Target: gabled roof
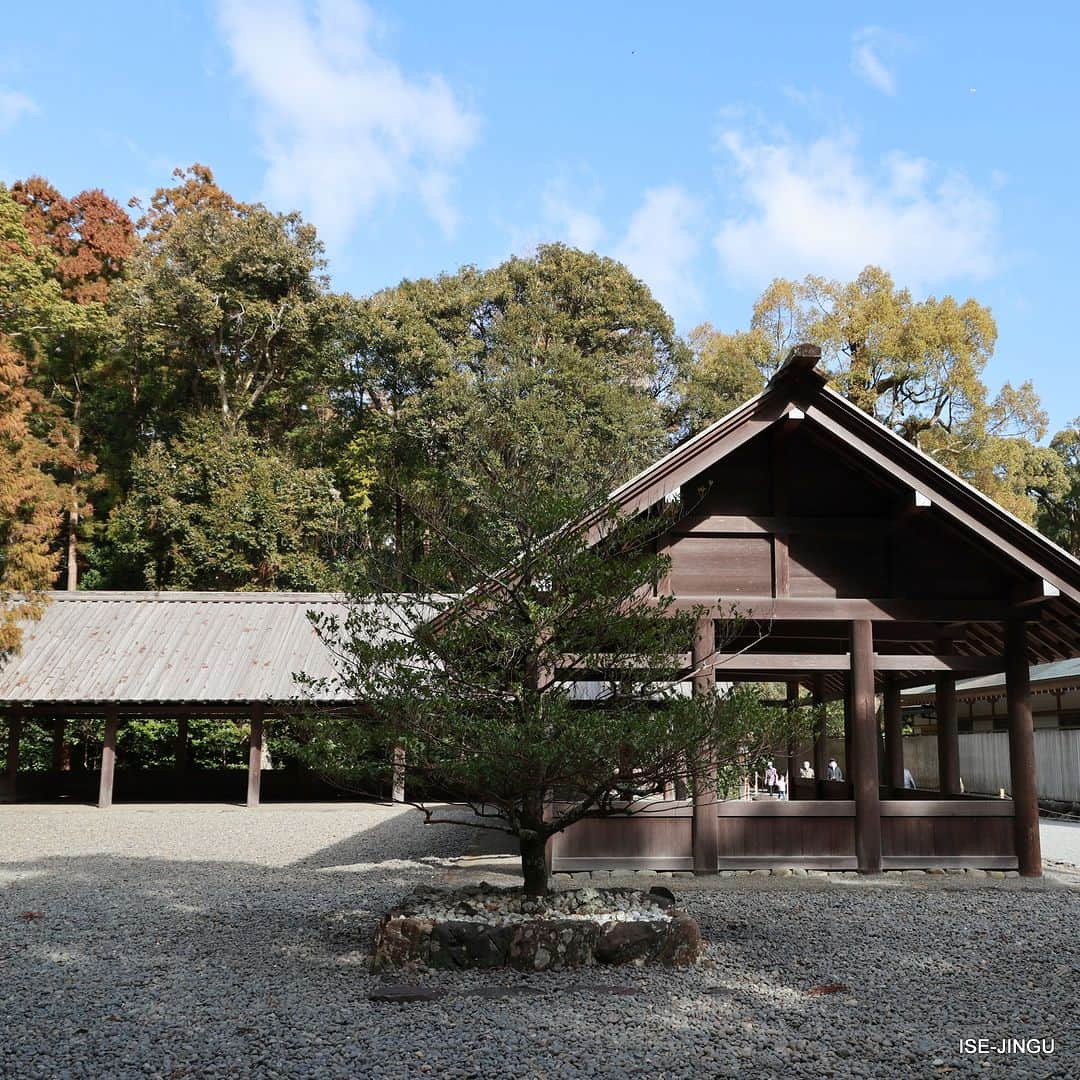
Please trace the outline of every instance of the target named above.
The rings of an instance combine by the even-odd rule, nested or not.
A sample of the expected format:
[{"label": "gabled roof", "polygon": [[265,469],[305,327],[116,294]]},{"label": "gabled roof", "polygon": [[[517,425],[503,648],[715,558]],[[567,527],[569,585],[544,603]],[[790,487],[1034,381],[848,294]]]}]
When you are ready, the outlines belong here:
[{"label": "gabled roof", "polygon": [[[992,548],[1043,590],[1047,599],[1040,610],[1054,626],[1037,628],[1033,636],[1033,660],[1051,660],[1080,653],[1080,561],[827,386],[825,376],[815,369],[821,354],[817,346],[799,345],[790,352],[783,365],[762,392],[690,439],[613,491],[607,508],[630,514],[655,505],[763,431],[790,416],[815,425],[820,430],[843,443],[847,451],[906,486],[949,519],[954,526]],[[980,652],[992,653],[1003,647],[998,630],[988,625]]]},{"label": "gabled roof", "polygon": [[[289,702],[304,696],[295,674],[332,679],[336,673],[335,658],[312,626],[308,613],[346,618],[350,603],[340,594],[308,593],[116,592],[53,592],[41,620],[24,623],[21,651],[0,662],[0,704],[194,703]],[[331,700],[348,700],[336,692]]]}]

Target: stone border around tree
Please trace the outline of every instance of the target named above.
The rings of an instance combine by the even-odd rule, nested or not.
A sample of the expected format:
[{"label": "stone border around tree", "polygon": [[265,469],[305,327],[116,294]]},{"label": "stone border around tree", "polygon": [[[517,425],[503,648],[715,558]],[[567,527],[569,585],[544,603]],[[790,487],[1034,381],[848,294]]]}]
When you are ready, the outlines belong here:
[{"label": "stone border around tree", "polygon": [[[524,971],[544,971],[591,966],[653,963],[675,968],[695,963],[702,947],[698,921],[675,905],[673,895],[661,887],[650,894],[637,889],[580,890],[592,900],[592,915],[560,916],[554,905],[527,897],[513,921],[502,921],[499,914],[483,915],[484,900],[522,895],[519,889],[499,889],[484,884],[453,890],[420,886],[380,920],[373,945],[371,970],[376,973],[404,969],[489,969],[506,967]],[[481,912],[465,918],[454,914],[459,902],[466,908]],[[446,915],[431,915],[432,900],[447,907]],[[657,914],[651,915],[638,909],[631,917],[624,913],[637,905]],[[612,918],[618,904],[620,915]]]}]

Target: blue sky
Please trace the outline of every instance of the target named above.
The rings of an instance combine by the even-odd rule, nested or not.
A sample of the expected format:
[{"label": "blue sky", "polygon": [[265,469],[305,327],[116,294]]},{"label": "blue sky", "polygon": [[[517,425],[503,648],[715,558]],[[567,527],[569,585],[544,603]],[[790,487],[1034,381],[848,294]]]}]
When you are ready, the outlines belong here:
[{"label": "blue sky", "polygon": [[881,264],[917,294],[972,296],[993,307],[1000,337],[987,381],[1034,379],[1056,429],[1080,413],[1080,382],[1070,340],[1080,223],[1075,52],[1080,20],[1069,4],[1021,8],[995,3],[938,5],[651,3],[360,2],[356,0],[222,0],[88,4],[59,0],[44,19],[11,20],[0,48],[0,180],[42,173],[66,193],[100,185],[116,198],[150,194],[176,166],[201,160],[236,196],[304,212],[326,239],[335,287],[359,293],[469,263],[489,265],[544,240],[560,239],[622,258],[655,290],[684,332],[705,319],[726,331],[746,326],[754,298],[773,276],[853,276],[866,263]]}]

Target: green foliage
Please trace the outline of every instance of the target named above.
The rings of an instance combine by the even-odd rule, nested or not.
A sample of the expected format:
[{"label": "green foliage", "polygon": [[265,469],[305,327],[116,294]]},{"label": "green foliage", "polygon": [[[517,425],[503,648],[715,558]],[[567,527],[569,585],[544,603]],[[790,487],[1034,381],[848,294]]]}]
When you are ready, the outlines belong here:
[{"label": "green foliage", "polygon": [[677,385],[682,417],[688,434],[695,433],[756,395],[764,388],[766,372],[772,362],[772,351],[767,337],[758,330],[728,334],[717,331],[707,323],[696,328],[689,337],[693,351],[693,361]]},{"label": "green foliage", "polygon": [[525,422],[527,412],[553,438],[564,418],[581,451],[574,476],[586,476],[593,488],[630,475],[663,449],[675,419],[671,390],[686,354],[667,315],[640,283],[615,261],[550,244],[530,258],[515,258],[485,273],[467,267],[456,274],[402,284],[355,306],[345,344],[352,361],[342,393],[348,428],[339,476],[348,499],[368,510],[369,549],[374,559],[388,557],[398,584],[407,585],[431,539],[420,518],[407,512],[400,491],[403,484],[464,506],[451,450],[454,429],[474,423],[503,423],[491,404],[497,397]]},{"label": "green foliage", "polygon": [[312,227],[295,214],[274,214],[260,204],[238,203],[216,186],[210,171],[198,166],[177,174],[182,183],[156,193],[150,211],[141,219],[142,241],[133,259],[128,280],[117,293],[116,307],[127,329],[131,375],[138,385],[141,407],[153,413],[155,435],[168,434],[170,413],[183,415],[195,409],[213,409],[229,424],[246,420],[254,430],[279,436],[304,419],[300,414],[320,385],[328,322],[336,305],[327,290],[322,247]]},{"label": "green foliage", "polygon": [[[454,466],[433,491],[410,472],[397,489],[411,517],[422,523],[431,543],[414,568],[415,593],[387,595],[386,581],[371,573],[356,587],[356,602],[346,622],[324,621],[319,629],[345,663],[340,682],[350,695],[371,705],[367,723],[332,713],[311,718],[305,754],[311,764],[343,782],[386,780],[389,746],[404,747],[409,786],[440,790],[475,806],[490,824],[519,838],[528,887],[541,888],[536,869],[547,838],[590,812],[611,812],[627,797],[687,776],[687,763],[710,751],[730,764],[753,755],[787,720],[746,693],[692,699],[685,695],[684,659],[701,611],[675,611],[669,599],[653,598],[653,584],[669,565],[651,543],[678,510],[630,520],[611,512],[591,514],[606,487],[595,489],[596,418],[588,408],[569,401],[556,410],[549,383],[512,364],[497,378],[481,383],[461,423],[444,430],[440,450]],[[565,666],[592,673],[596,695],[581,697],[557,672]],[[437,591],[449,576],[464,593],[442,598]],[[554,792],[558,804],[544,814],[545,793]]]},{"label": "green foliage", "polygon": [[1006,384],[993,396],[982,379],[998,334],[991,311],[970,298],[960,303],[950,296],[915,301],[907,289],[897,288],[888,272],[869,266],[853,281],[844,283],[810,275],[801,281],[775,279],[754,304],[749,333],[722,336],[709,328],[696,334],[697,362],[685,382],[690,427],[699,428],[728,411],[737,395],[758,384],[755,371],[766,378],[774,372],[791,346],[800,342],[819,343],[833,388],[1024,520],[1034,519],[1036,490],[1052,490],[1061,483],[1053,453],[1037,444],[1046,434],[1047,418],[1030,381],[1016,387]]},{"label": "green foliage", "polygon": [[156,442],[133,462],[131,491],[110,518],[108,536],[115,565],[129,567],[130,586],[151,588],[320,590],[334,586],[336,562],[348,552],[349,516],[327,470],[299,468],[283,454],[267,447],[240,428],[223,426],[215,416],[189,419],[170,443]]},{"label": "green foliage", "polygon": [[1080,557],[1080,418],[1053,437],[1050,445],[1055,467],[1048,468],[1044,481],[1033,485],[1035,496],[1038,502],[1038,525],[1046,535],[1075,556]]}]

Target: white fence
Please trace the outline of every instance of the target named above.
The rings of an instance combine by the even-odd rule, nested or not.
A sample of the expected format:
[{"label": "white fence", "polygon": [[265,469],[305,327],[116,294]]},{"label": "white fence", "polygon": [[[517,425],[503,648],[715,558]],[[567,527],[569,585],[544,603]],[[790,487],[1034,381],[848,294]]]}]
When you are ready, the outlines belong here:
[{"label": "white fence", "polygon": [[[1039,799],[1080,803],[1080,729],[1045,729],[1035,731],[1036,774]],[[960,772],[966,791],[996,795],[1003,788],[1011,794],[1008,740],[1007,732],[960,734],[959,739]],[[937,736],[909,736],[904,738],[904,761],[920,788],[936,788],[938,784]]]}]

